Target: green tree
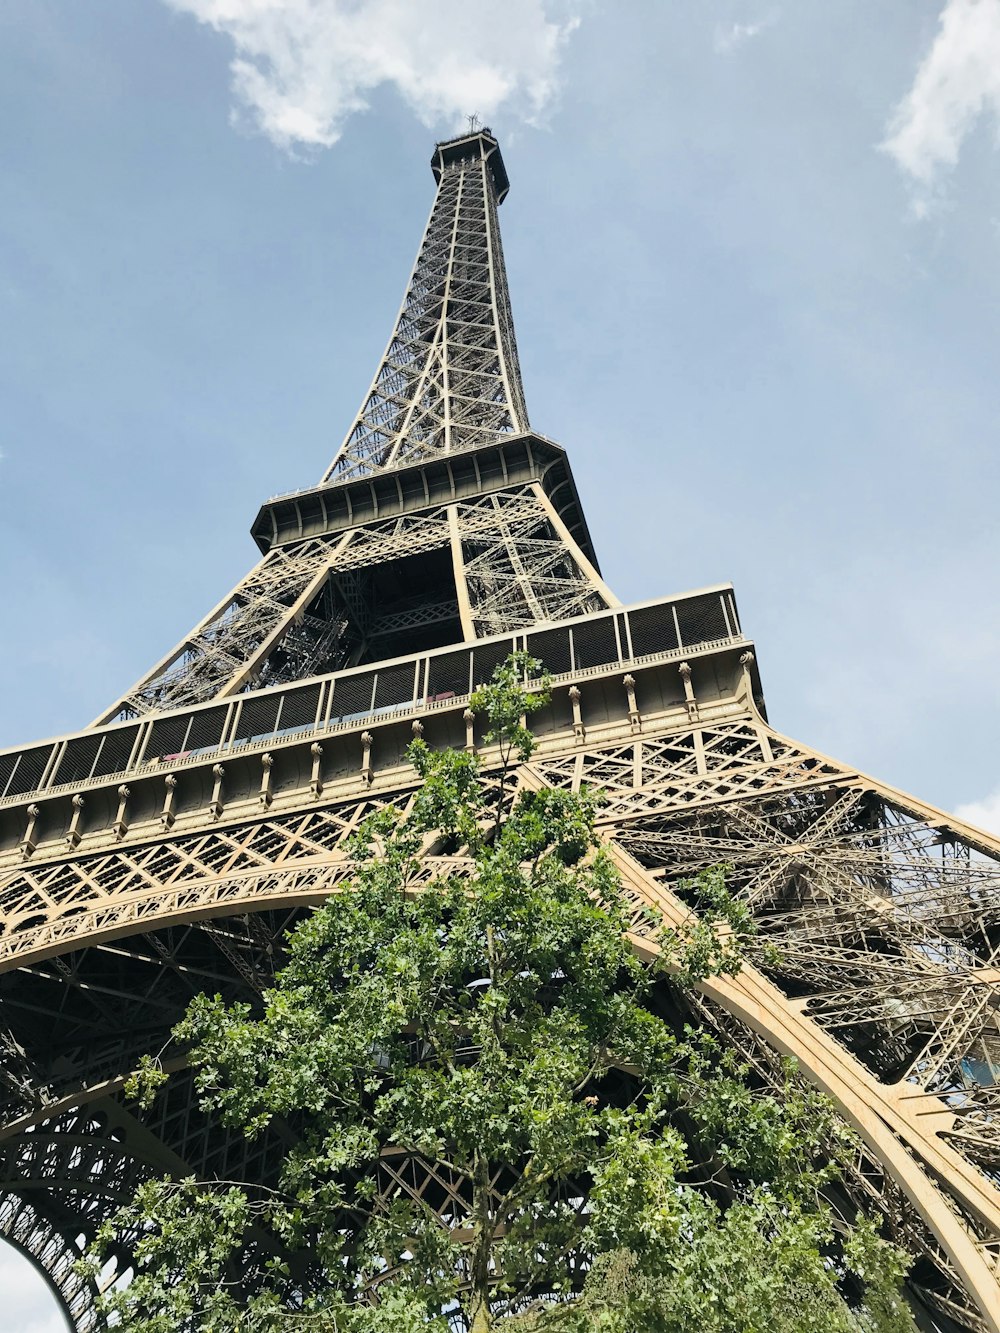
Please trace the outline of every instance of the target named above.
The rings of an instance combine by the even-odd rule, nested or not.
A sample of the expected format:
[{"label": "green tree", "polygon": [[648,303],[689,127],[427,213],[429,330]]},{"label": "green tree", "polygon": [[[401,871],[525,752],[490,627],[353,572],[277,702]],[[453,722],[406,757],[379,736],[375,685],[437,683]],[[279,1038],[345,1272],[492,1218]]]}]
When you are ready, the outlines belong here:
[{"label": "green tree", "polygon": [[[836,1219],[823,1197],[852,1141],[830,1106],[788,1070],[782,1096],[754,1090],[746,1069],[707,1038],[659,1017],[664,991],[737,967],[753,926],[716,871],[693,886],[705,910],[690,935],[662,932],[663,960],[655,969],[640,963],[626,940],[626,916],[616,872],[594,835],[599,798],[591,792],[513,790],[515,769],[534,749],[525,718],[546,701],[536,662],[515,654],[471,701],[488,721],[489,767],[471,753],[432,751],[418,739],[408,753],[422,781],[408,813],[389,805],[370,817],[351,842],[351,882],[290,934],[286,964],[259,1010],[202,995],[174,1033],[191,1060],[204,1106],[225,1125],[250,1137],[277,1125],[295,1131],[273,1191],[238,1182],[152,1181],[99,1235],[92,1261],[97,1266],[121,1235],[139,1236],[132,1284],[107,1298],[107,1312],[135,1333],[321,1330],[342,1333],[447,1333],[457,1314],[469,1330],[744,1333],[912,1329],[897,1291],[904,1259],[863,1222]],[[421,1203],[377,1186],[378,1166],[400,1153],[417,1155],[447,1187]],[[461,859],[429,884],[420,862],[432,842]],[[149,1059],[130,1091],[148,1101],[163,1077]],[[864,1298],[863,1326],[842,1297]]]}]

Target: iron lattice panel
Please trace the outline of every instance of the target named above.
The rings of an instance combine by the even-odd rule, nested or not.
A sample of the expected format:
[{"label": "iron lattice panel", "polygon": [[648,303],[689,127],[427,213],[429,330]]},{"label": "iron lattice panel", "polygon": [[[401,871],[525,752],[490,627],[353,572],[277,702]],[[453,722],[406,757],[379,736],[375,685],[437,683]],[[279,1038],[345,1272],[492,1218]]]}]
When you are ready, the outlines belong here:
[{"label": "iron lattice panel", "polygon": [[489,160],[496,143],[478,134],[468,139],[468,151],[443,168],[434,205],[393,334],[362,409],[324,480],[356,478],[428,457],[459,452],[528,427],[497,217],[497,193]]}]

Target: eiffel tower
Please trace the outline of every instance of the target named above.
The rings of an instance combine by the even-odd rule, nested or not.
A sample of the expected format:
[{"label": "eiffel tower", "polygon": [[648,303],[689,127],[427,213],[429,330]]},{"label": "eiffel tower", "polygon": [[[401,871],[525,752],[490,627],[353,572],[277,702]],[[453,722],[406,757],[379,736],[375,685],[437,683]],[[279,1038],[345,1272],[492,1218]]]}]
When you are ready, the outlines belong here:
[{"label": "eiffel tower", "polygon": [[[416,783],[404,751],[415,733],[434,746],[477,747],[482,734],[468,697],[512,650],[527,649],[553,673],[552,705],[532,718],[539,748],[519,776],[524,786],[604,789],[603,832],[633,908],[634,947],[652,956],[648,906],[677,923],[688,913],[683,882],[701,868],[728,862],[731,887],[752,906],[766,950],[736,977],[707,980],[690,1002],[693,1018],[739,1050],[764,1085],[779,1077],[784,1056],[835,1101],[861,1143],[844,1187],[848,1205],[882,1217],[885,1233],[916,1256],[908,1288],[923,1328],[1000,1333],[1000,841],[773,730],[767,718],[755,656],[728,584],[624,606],[603,582],[565,451],[528,427],[496,213],[509,184],[496,138],[475,128],[435,149],[436,196],[399,317],[357,420],[319,485],[267,501],[252,524],[261,559],[176,648],[84,730],[0,755],[0,1233],[37,1265],[79,1333],[100,1328],[93,1288],[72,1266],[96,1228],[151,1173],[273,1181],[286,1146],[276,1135],[245,1143],[201,1114],[182,1058],[172,1059],[169,1086],[147,1114],[125,1099],[122,1084],[143,1053],[160,1050],[194,992],[253,1000],[272,981],[286,931],[345,878],[344,840],[373,806],[410,799]],[[445,1217],[457,1200],[449,1181],[401,1154],[379,1161],[378,1189],[431,1199]]]}]

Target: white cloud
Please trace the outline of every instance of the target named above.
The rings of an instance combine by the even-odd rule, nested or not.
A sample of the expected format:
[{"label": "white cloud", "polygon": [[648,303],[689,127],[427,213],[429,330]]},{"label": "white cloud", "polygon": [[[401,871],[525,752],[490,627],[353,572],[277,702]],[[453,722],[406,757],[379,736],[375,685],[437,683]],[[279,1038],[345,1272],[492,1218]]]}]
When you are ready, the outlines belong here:
[{"label": "white cloud", "polygon": [[1000,0],[948,0],[940,16],[938,35],[917,71],[912,88],[893,113],[883,147],[922,190],[916,209],[921,215],[927,212],[929,195],[941,171],[955,166],[963,142],[982,115],[990,113],[1000,121]]},{"label": "white cloud", "polygon": [[776,14],[771,14],[755,22],[742,23],[734,21],[729,23],[720,23],[715,26],[713,37],[713,48],[717,54],[727,54],[749,41],[776,22]]},{"label": "white cloud", "polygon": [[[234,120],[248,122],[285,150],[330,146],[338,140],[348,116],[367,108],[370,94],[383,85],[393,86],[424,123],[460,125],[465,115],[475,113],[487,121],[500,110],[528,121],[535,120],[557,92],[559,63],[563,46],[579,20],[562,7],[572,0],[335,0],[164,0],[171,8],[190,15],[231,39],[235,54],[230,66],[235,101]],[[560,6],[560,18],[550,16],[555,5]]]},{"label": "white cloud", "polygon": [[1000,834],[1000,787],[982,800],[961,805],[956,809],[955,814],[960,818],[971,824],[995,834]]}]

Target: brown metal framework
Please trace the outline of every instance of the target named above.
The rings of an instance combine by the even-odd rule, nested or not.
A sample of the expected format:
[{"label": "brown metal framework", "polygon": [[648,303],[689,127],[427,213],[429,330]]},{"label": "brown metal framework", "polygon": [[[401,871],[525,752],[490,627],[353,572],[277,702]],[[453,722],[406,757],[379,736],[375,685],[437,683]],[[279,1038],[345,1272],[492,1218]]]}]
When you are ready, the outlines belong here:
[{"label": "brown metal framework", "polygon": [[[602,829],[634,906],[633,945],[650,955],[649,906],[680,922],[692,911],[683,883],[696,869],[724,862],[760,927],[761,952],[736,978],[707,981],[693,1002],[694,1016],[740,1050],[766,1085],[785,1054],[834,1099],[862,1143],[839,1206],[881,1214],[888,1232],[917,1256],[909,1287],[926,1327],[1000,1333],[1000,1024],[1000,842],[777,733],[767,723],[755,660],[728,585],[623,608],[602,582],[564,451],[528,429],[495,214],[508,183],[495,138],[484,130],[437,147],[437,196],[399,320],[357,421],[321,485],[267,502],[253,525],[262,561],[181,643],[87,730],[0,755],[0,1231],[43,1269],[77,1330],[98,1329],[92,1291],[71,1265],[101,1220],[152,1171],[272,1181],[287,1146],[277,1132],[248,1144],[203,1116],[180,1057],[165,1093],[146,1116],[124,1101],[121,1087],[142,1053],[160,1049],[191,996],[202,989],[253,999],[272,979],[287,928],[344,880],[343,842],[370,808],[411,799],[414,778],[403,751],[415,732],[435,745],[480,745],[469,694],[513,648],[528,648],[554,672],[552,704],[533,720],[540,744],[521,784],[605,790]],[[444,1218],[456,1211],[457,1185],[400,1153],[379,1163],[378,1189],[432,1200]],[[426,878],[462,866],[461,857],[426,858]]]}]

